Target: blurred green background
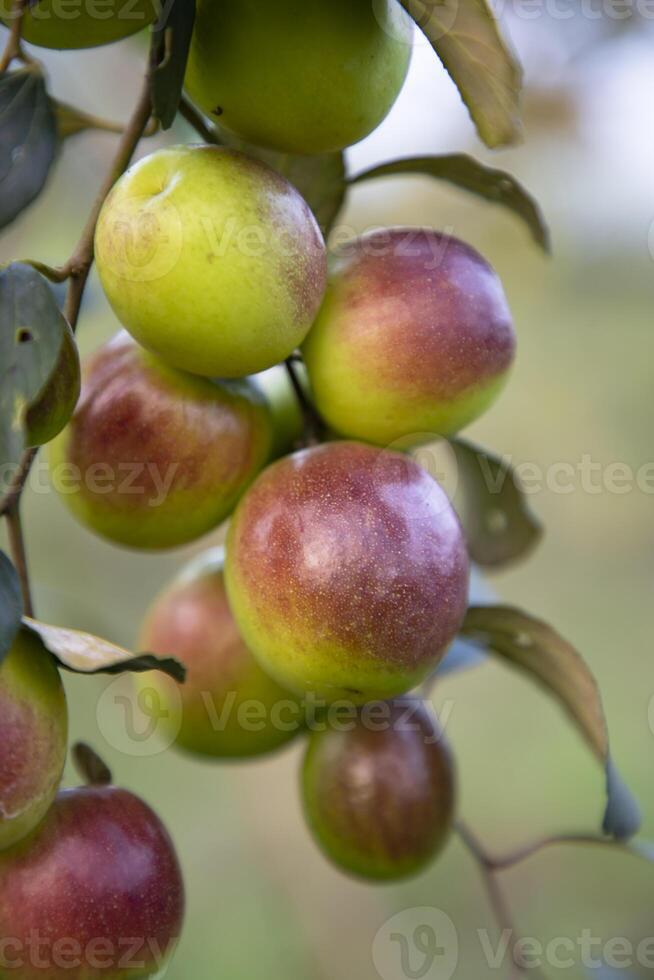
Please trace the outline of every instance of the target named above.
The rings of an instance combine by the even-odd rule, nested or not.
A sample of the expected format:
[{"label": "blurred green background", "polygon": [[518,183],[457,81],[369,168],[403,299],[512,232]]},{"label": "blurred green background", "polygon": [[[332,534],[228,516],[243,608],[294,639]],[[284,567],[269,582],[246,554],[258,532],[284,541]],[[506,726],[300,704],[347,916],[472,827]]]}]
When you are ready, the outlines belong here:
[{"label": "blurred green background", "polygon": [[[421,178],[377,181],[354,192],[341,221],[356,231],[387,224],[429,224],[471,241],[501,273],[515,314],[520,347],[513,379],[497,406],[468,433],[472,438],[521,462],[547,467],[559,462],[625,463],[635,470],[653,459],[654,142],[650,118],[654,71],[649,24],[584,18],[558,21],[543,10],[539,19],[510,18],[510,28],[526,64],[525,144],[493,156],[481,150],[453,87],[426,44],[419,41],[406,90],[384,127],[350,154],[351,170],[410,153],[468,150],[512,171],[536,194],[552,224],[555,257],[540,255],[519,223],[490,205]],[[171,980],[376,980],[380,975],[372,960],[373,937],[390,917],[403,910],[433,905],[450,915],[458,931],[460,954],[456,977],[478,979],[499,974],[487,965],[476,930],[495,927],[476,869],[456,839],[431,871],[399,887],[373,888],[348,880],[330,867],[311,843],[301,817],[296,781],[301,745],[263,763],[222,767],[196,763],[167,750],[146,757],[124,751],[124,713],[105,680],[66,678],[72,712],[72,737],[90,740],[109,761],[117,781],[143,795],[160,812],[179,846],[188,884],[189,910],[182,945],[167,975]],[[549,619],[582,650],[602,686],[616,760],[644,805],[646,836],[654,837],[654,679],[651,619],[654,561],[654,496],[641,491],[588,493],[578,480],[570,494],[543,488],[531,501],[548,528],[543,545],[529,561],[491,578],[498,596]],[[489,846],[501,852],[546,832],[598,828],[603,806],[602,774],[560,711],[520,677],[494,664],[440,683],[434,702],[449,713],[447,728],[459,762],[462,814]],[[76,525],[49,489],[42,462],[39,488],[25,497],[29,555],[40,618],[83,628],[132,647],[144,609],[179,566],[200,548],[147,557],[110,547]],[[504,877],[518,926],[525,936],[578,938],[586,928],[605,941],[617,936],[637,941],[653,934],[654,869],[613,851],[553,849]],[[96,132],[68,140],[42,197],[0,239],[0,262],[31,256],[56,265],[70,255],[117,138]],[[126,119],[138,84],[142,46],[138,38],[100,51],[44,56],[55,95],[110,119]],[[92,349],[117,328],[94,276],[88,290],[78,335],[84,352]],[[390,946],[382,980],[405,980],[393,966]],[[182,122],[171,134],[179,142],[193,137]],[[548,975],[586,976],[578,966]],[[162,142],[158,137],[142,145],[143,154]]]}]

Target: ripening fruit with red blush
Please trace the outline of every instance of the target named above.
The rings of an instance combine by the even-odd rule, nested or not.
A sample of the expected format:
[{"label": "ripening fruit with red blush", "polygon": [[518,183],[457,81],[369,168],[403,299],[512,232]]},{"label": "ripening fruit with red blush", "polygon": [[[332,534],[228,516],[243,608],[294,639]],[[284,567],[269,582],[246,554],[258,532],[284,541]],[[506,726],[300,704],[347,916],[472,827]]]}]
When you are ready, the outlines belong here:
[{"label": "ripening fruit with red blush", "polygon": [[342,435],[386,446],[402,439],[404,446],[454,434],[485,412],[504,386],[515,354],[515,336],[511,315],[500,279],[483,257],[463,241],[430,230],[397,228],[373,233],[345,246],[340,252],[322,309],[302,348],[317,406],[327,423]]}]

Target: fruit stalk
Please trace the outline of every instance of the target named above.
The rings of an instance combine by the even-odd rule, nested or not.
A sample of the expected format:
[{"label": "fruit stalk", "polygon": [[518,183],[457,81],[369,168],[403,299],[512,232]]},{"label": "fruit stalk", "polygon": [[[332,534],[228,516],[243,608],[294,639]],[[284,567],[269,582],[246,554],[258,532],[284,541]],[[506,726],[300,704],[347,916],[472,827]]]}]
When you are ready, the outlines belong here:
[{"label": "fruit stalk", "polygon": [[14,59],[19,58],[27,64],[30,60],[22,50],[21,41],[24,16],[27,5],[27,0],[15,0],[11,27],[9,36],[3,53],[0,59],[0,75],[7,70]]},{"label": "fruit stalk", "polygon": [[33,618],[34,612],[29,577],[25,544],[20,513],[20,498],[16,498],[5,514],[6,519],[10,552],[19,578],[23,603],[23,610],[25,615]]}]

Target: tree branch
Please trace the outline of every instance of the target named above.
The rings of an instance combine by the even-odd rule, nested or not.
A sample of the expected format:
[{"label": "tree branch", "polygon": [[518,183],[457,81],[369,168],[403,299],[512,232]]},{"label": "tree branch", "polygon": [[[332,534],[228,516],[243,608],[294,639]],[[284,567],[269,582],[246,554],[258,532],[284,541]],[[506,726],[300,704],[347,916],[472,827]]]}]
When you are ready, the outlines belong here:
[{"label": "tree branch", "polygon": [[312,445],[323,441],[327,426],[313,403],[308,396],[297,373],[296,366],[298,362],[296,355],[292,355],[284,361],[286,369],[304,418],[305,433],[307,444]]},{"label": "tree branch", "polygon": [[0,74],[6,72],[14,59],[19,58],[26,63],[31,63],[31,59],[23,52],[21,44],[22,33],[24,17],[28,0],[15,0],[11,20],[11,24],[9,36],[3,53],[0,59]]},{"label": "tree branch", "polygon": [[20,513],[20,499],[17,498],[6,513],[6,518],[10,553],[20,582],[24,614],[33,617],[33,605],[30,587],[26,553]]}]

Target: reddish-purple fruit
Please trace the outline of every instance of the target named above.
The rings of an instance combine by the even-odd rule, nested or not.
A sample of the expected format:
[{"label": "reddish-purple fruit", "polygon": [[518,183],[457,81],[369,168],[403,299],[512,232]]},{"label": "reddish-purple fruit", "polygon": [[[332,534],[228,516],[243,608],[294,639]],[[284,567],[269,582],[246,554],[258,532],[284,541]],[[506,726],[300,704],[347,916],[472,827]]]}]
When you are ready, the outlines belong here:
[{"label": "reddish-purple fruit", "polygon": [[21,629],[0,668],[0,851],[14,845],[32,831],[45,816],[58,790],[66,758],[68,715],[64,690],[54,659],[28,629]]},{"label": "reddish-purple fruit", "polygon": [[454,434],[482,414],[489,407],[505,383],[514,356],[515,338],[511,316],[500,279],[481,255],[462,241],[426,229],[397,229],[377,232],[344,247],[320,314],[302,348],[317,406],[328,423],[340,434],[385,446],[401,439],[405,445]]},{"label": "reddish-purple fruit", "polygon": [[136,548],[153,549],[180,546],[209,532],[228,516],[243,492],[271,455],[273,423],[269,407],[256,385],[246,380],[218,382],[174,370],[138,345],[123,331],[91,358],[85,366],[81,398],[69,425],[50,448],[51,479],[71,510],[85,525],[110,540]]},{"label": "reddish-purple fruit", "polygon": [[284,686],[331,701],[347,698],[358,703],[391,697],[412,689],[437,665],[461,624],[467,606],[468,558],[460,524],[443,490],[416,462],[406,456],[355,443],[332,443],[298,453],[274,464],[261,475],[242,500],[231,524],[227,549],[226,579],[231,608],[245,641],[265,669]]},{"label": "reddish-purple fruit", "polygon": [[141,800],[121,789],[102,787],[62,791],[38,830],[13,850],[0,854],[0,936],[3,940],[0,974],[21,980],[116,980],[157,975],[171,956],[181,931],[184,909],[184,891],[180,869],[172,842],[157,816]]},{"label": "reddish-purple fruit", "polygon": [[217,759],[254,757],[275,750],[293,739],[304,726],[299,700],[280,686],[262,669],[247,648],[236,626],[228,603],[223,576],[224,552],[218,548],[194,561],[178,580],[156,600],[144,623],[139,648],[178,659],[187,669],[186,682],[180,685],[160,671],[140,675],[136,682],[140,689],[154,691],[160,699],[162,724],[179,747],[193,754]]},{"label": "reddish-purple fruit", "polygon": [[387,703],[372,703],[361,709],[355,720],[346,715],[334,717],[326,729],[312,733],[305,759],[302,783],[305,812],[315,838],[326,855],[342,870],[361,877],[378,880],[395,880],[420,872],[433,860],[447,839],[454,815],[455,783],[452,759],[432,712],[422,702],[405,699]]}]

